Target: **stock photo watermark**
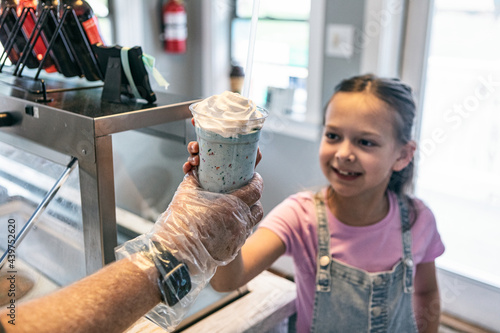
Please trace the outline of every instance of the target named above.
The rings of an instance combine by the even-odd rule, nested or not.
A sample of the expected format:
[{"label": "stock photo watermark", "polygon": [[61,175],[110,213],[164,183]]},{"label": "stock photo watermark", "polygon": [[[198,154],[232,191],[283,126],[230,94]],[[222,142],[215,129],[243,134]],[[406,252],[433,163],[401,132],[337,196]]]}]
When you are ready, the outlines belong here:
[{"label": "stock photo watermark", "polygon": [[16,259],[16,250],[15,246],[16,232],[16,221],[10,217],[7,222],[7,255],[5,259],[4,268],[6,270],[7,276],[5,277],[8,282],[7,297],[8,295],[9,301],[6,306],[7,310],[8,324],[15,325],[16,321],[16,280],[17,276]]},{"label": "stock photo watermark", "polygon": [[487,77],[479,76],[476,84],[471,93],[467,95],[459,101],[454,103],[442,113],[442,126],[436,126],[430,131],[428,136],[420,139],[419,146],[417,153],[420,165],[423,163],[436,152],[439,146],[449,140],[451,133],[458,131],[467,119],[479,111],[483,103],[500,93],[500,81],[490,73]]}]

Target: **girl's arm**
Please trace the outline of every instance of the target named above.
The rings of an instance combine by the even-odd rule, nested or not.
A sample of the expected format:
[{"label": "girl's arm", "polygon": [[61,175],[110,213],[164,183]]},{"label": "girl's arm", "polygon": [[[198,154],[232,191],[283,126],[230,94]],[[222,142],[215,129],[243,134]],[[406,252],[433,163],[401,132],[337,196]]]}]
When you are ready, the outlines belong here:
[{"label": "girl's arm", "polygon": [[211,281],[211,285],[216,291],[223,292],[234,290],[244,285],[263,271],[271,266],[285,251],[285,246],[281,239],[273,232],[266,228],[260,228],[246,241],[238,255],[232,262],[225,266],[218,267],[216,272]]},{"label": "girl's arm", "polygon": [[415,283],[415,289],[413,305],[418,326],[419,332],[438,332],[439,321],[440,317],[440,300],[436,274],[435,263],[433,262],[419,264],[416,268]]}]

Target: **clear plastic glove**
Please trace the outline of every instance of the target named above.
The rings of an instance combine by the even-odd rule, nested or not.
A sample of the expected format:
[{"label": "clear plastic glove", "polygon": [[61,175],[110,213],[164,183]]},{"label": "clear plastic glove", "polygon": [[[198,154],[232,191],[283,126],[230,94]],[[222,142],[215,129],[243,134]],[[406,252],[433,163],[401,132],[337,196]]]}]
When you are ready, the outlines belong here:
[{"label": "clear plastic glove", "polygon": [[[214,274],[217,266],[224,265],[234,259],[255,225],[259,222],[263,215],[262,207],[259,200],[263,189],[263,182],[261,177],[257,172],[247,185],[228,194],[212,193],[200,188],[195,171],[187,174],[177,190],[168,208],[159,218],[150,232],[125,243],[116,249],[117,258],[125,258],[144,249],[145,244],[150,250],[150,254],[154,256],[157,251],[151,241],[159,242],[162,247],[166,249],[179,261],[183,262],[187,265],[191,280],[191,291],[175,305],[170,307],[160,302],[148,315],[150,319],[168,331],[172,331],[180,322],[199,293],[203,289]],[[133,260],[135,264],[145,270],[154,265],[145,255],[143,260]]]}]

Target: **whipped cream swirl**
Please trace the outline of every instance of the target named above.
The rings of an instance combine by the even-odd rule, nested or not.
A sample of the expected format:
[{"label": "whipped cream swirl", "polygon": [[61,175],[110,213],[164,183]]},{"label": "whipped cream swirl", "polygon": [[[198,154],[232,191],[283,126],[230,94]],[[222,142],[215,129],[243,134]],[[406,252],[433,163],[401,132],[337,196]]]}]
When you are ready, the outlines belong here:
[{"label": "whipped cream swirl", "polygon": [[262,128],[264,121],[268,114],[266,110],[258,107],[250,100],[237,93],[226,91],[219,95],[214,95],[190,106],[193,115],[197,126],[216,133],[224,137],[234,137],[242,134],[246,134]]}]

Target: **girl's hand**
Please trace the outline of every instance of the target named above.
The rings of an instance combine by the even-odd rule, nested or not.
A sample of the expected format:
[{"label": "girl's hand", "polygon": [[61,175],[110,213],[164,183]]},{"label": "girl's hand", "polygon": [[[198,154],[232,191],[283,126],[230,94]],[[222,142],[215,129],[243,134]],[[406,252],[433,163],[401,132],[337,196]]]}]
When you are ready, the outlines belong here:
[{"label": "girl's hand", "polygon": [[185,162],[183,166],[183,170],[184,174],[186,174],[190,171],[196,168],[199,164],[199,156],[198,154],[199,150],[199,146],[197,141],[192,141],[188,144],[187,149],[190,154],[190,155],[187,160],[187,162]]}]

